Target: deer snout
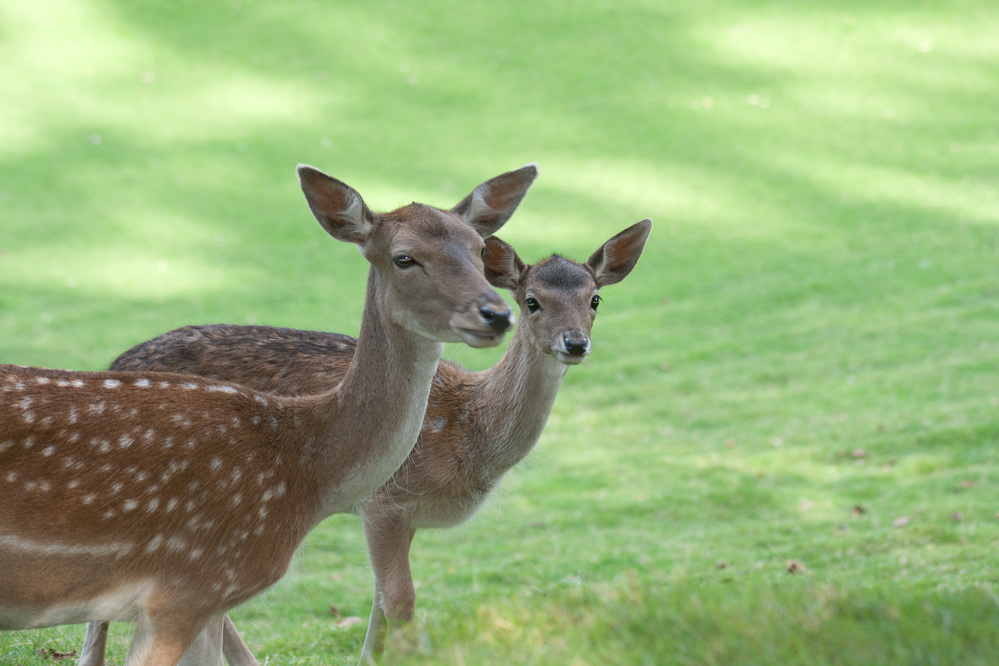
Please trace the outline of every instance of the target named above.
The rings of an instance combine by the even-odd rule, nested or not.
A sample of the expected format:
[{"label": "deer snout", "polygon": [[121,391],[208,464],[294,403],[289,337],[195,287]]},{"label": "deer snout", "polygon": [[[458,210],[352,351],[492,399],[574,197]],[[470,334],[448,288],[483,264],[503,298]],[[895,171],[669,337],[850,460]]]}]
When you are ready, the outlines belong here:
[{"label": "deer snout", "polygon": [[567,365],[575,365],[583,362],[583,358],[590,353],[590,337],[584,331],[565,331],[556,335],[552,347],[557,359]]},{"label": "deer snout", "polygon": [[495,333],[503,333],[508,330],[511,324],[511,319],[512,311],[508,308],[504,311],[499,311],[490,306],[482,306],[479,310],[481,316],[488,327]]},{"label": "deer snout", "polygon": [[589,352],[589,339],[585,336],[574,337],[570,334],[567,334],[564,339],[566,349],[567,353],[575,355],[584,355]]},{"label": "deer snout", "polygon": [[576,330],[574,331],[568,331],[556,336],[555,343],[553,346],[557,356],[560,361],[567,364],[576,364],[581,362],[586,355],[590,353],[591,349],[591,343],[587,334],[581,331]]},{"label": "deer snout", "polygon": [[497,293],[482,294],[470,304],[468,309],[454,315],[451,321],[452,329],[458,332],[463,342],[473,347],[484,347],[495,346],[501,342],[504,335],[514,322],[514,316],[509,306]]}]

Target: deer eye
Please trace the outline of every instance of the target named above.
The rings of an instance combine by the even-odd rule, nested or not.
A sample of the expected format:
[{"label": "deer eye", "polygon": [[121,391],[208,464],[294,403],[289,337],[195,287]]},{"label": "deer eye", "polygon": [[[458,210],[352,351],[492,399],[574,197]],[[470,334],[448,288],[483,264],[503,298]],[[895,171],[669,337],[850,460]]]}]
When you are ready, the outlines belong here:
[{"label": "deer eye", "polygon": [[417,262],[408,255],[399,255],[393,259],[394,264],[401,268],[407,268],[413,266]]},{"label": "deer eye", "polygon": [[532,298],[529,298],[525,300],[526,307],[527,306],[529,311],[533,313],[539,309],[540,309],[540,305],[536,299]]},{"label": "deer eye", "polygon": [[591,309],[596,311],[598,307],[601,299],[598,295],[594,295],[591,300],[590,305]]},{"label": "deer eye", "polygon": [[480,256],[484,259],[487,253],[487,249],[485,246],[481,249]]}]

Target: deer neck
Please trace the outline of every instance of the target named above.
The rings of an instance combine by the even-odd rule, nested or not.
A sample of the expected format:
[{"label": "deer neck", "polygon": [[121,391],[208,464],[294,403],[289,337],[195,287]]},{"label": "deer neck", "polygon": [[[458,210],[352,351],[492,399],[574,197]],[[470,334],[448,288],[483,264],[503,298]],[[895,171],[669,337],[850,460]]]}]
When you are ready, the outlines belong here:
[{"label": "deer neck", "polygon": [[391,305],[378,286],[378,276],[372,267],[369,273],[365,305],[355,353],[342,382],[330,393],[318,398],[319,408],[315,410],[321,424],[321,432],[313,451],[302,450],[302,458],[306,469],[312,468],[324,477],[318,488],[320,520],[334,513],[348,510],[354,502],[372,492],[390,478],[408,457],[417,439],[423,421],[431,386],[444,345],[408,331],[390,319]]},{"label": "deer neck", "polygon": [[535,445],[544,429],[568,366],[541,352],[527,339],[526,326],[522,324],[517,330],[505,355],[494,367],[484,372],[480,395],[475,398],[479,405],[484,441],[478,453],[485,464],[485,472],[491,476],[501,475],[528,455]]}]

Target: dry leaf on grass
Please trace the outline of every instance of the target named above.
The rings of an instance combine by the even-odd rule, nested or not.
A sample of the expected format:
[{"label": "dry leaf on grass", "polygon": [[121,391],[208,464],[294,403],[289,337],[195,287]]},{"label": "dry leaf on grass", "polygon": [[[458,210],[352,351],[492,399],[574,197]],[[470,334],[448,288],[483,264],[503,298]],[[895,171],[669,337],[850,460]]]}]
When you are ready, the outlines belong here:
[{"label": "dry leaf on grass", "polygon": [[866,509],[860,504],[857,504],[852,507],[851,511],[851,515],[856,518],[866,513]]},{"label": "dry leaf on grass", "polygon": [[963,520],[963,513],[960,511],[956,511],[951,514],[951,518],[954,520],[959,522],[959,521]]},{"label": "dry leaf on grass", "polygon": [[718,560],[714,566],[718,569],[728,569],[730,565],[729,565],[728,561],[727,561],[723,559],[722,560]]},{"label": "dry leaf on grass", "polygon": [[77,656],[77,651],[73,650],[69,652],[62,652],[52,649],[41,648],[39,651],[40,656],[44,658],[47,657],[57,661]]},{"label": "dry leaf on grass", "polygon": [[362,624],[363,621],[361,617],[354,616],[350,616],[339,619],[334,622],[334,626],[338,629],[346,629]]},{"label": "dry leaf on grass", "polygon": [[340,609],[334,604],[330,604],[329,611],[330,615],[336,618],[341,618],[342,616]]},{"label": "dry leaf on grass", "polygon": [[910,518],[906,516],[902,516],[897,518],[892,521],[891,525],[894,527],[903,527],[909,524]]},{"label": "dry leaf on grass", "polygon": [[790,560],[787,565],[787,569],[788,573],[793,574],[800,574],[805,572],[806,568],[804,564],[799,561],[795,560]]}]

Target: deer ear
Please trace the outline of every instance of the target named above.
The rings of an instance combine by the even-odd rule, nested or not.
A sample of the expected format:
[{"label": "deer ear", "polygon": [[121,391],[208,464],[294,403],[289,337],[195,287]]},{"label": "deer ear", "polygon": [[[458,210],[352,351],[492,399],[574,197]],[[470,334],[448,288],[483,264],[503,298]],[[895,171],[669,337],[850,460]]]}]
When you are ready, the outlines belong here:
[{"label": "deer ear", "polygon": [[531,163],[519,169],[505,173],[481,184],[451,210],[479,232],[484,239],[499,230],[513,214],[528,191],[538,174],[537,163]]},{"label": "deer ear", "polygon": [[327,233],[338,240],[362,245],[369,240],[377,220],[377,216],[369,210],[358,193],[351,187],[311,166],[301,164],[296,168],[301,187],[311,210],[318,221]]},{"label": "deer ear", "polygon": [[588,259],[587,265],[594,270],[596,282],[598,288],[621,281],[629,274],[638,262],[652,227],[652,221],[647,218],[624,230],[610,239]]},{"label": "deer ear", "polygon": [[494,287],[515,290],[519,284],[526,266],[517,255],[514,248],[497,237],[493,236],[485,239],[486,251],[483,257],[486,280]]}]

